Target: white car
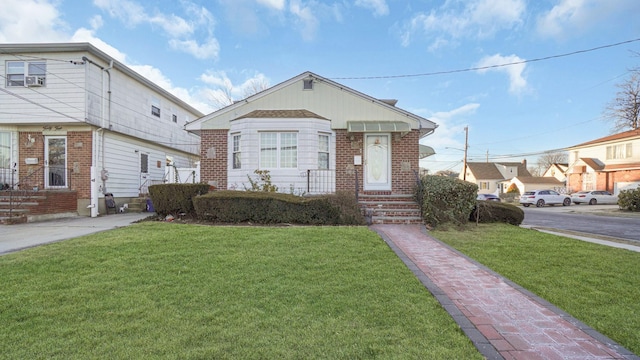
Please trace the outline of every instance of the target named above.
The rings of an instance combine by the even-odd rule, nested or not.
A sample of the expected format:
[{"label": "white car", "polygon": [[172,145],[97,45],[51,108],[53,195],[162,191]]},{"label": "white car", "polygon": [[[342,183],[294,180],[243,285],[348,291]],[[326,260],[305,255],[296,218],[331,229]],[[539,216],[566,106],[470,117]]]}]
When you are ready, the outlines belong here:
[{"label": "white car", "polygon": [[532,191],[526,191],[520,198],[520,204],[524,206],[524,207],[528,207],[533,204],[537,207],[541,207],[546,205],[550,205],[561,204],[564,206],[569,206],[571,203],[571,197],[565,194],[561,194],[553,190],[536,190]]},{"label": "white car", "polygon": [[618,196],[614,195],[607,191],[581,191],[570,195],[574,204],[588,203],[589,205],[604,204],[617,204],[618,200]]}]

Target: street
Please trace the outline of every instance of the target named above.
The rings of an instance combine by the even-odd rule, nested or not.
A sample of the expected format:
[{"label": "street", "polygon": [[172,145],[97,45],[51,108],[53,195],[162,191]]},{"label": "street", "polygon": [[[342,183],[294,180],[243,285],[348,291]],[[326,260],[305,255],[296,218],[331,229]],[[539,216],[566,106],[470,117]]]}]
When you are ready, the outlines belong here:
[{"label": "street", "polygon": [[636,216],[631,216],[627,213],[619,213],[617,205],[572,205],[567,207],[559,206],[550,206],[539,208],[532,207],[528,208],[521,207],[525,213],[525,217],[522,225],[574,231],[636,241],[640,242],[640,214],[632,214]]}]

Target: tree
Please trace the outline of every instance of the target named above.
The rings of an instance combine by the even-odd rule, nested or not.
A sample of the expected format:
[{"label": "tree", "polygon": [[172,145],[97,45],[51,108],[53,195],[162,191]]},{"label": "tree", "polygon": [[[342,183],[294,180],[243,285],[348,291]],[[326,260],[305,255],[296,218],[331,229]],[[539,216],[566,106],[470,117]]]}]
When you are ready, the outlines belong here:
[{"label": "tree", "polygon": [[639,128],[640,112],[640,66],[630,70],[630,74],[628,78],[621,83],[616,85],[619,90],[616,94],[615,98],[607,105],[604,112],[604,116],[607,121],[613,122],[612,129],[614,133],[621,132],[627,130],[634,130]]},{"label": "tree", "polygon": [[531,172],[533,176],[542,176],[544,173],[551,165],[560,163],[560,164],[564,163],[566,164],[568,160],[568,154],[565,152],[547,152],[539,157],[535,168],[531,169],[530,173]]},{"label": "tree", "polygon": [[232,104],[238,100],[234,94],[239,94],[241,91],[245,99],[268,88],[269,84],[267,80],[262,77],[251,79],[239,86],[234,86],[229,78],[224,77],[218,81],[218,88],[210,92],[210,99],[216,108],[222,108]]}]

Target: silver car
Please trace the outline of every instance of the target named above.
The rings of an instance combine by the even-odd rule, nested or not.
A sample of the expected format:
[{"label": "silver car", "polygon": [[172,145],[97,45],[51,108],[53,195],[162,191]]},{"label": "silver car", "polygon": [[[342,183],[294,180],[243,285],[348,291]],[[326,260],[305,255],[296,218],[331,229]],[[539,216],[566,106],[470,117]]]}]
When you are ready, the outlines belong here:
[{"label": "silver car", "polygon": [[571,197],[565,194],[561,194],[556,191],[552,190],[536,190],[532,191],[526,191],[520,198],[520,204],[524,206],[524,207],[528,207],[533,204],[537,207],[541,207],[547,205],[563,204],[563,206],[567,206],[571,205]]},{"label": "silver car", "polygon": [[597,191],[582,191],[575,193],[571,194],[571,198],[574,204],[588,203],[589,205],[604,204],[617,204],[618,200],[618,196],[614,195],[607,191]]}]

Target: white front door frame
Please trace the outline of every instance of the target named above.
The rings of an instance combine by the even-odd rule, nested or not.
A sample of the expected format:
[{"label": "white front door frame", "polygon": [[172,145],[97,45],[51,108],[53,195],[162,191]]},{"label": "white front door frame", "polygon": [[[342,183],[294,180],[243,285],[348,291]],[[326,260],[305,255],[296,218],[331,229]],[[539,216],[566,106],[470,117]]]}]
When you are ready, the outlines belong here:
[{"label": "white front door frame", "polygon": [[67,188],[67,136],[45,136],[44,163],[45,167],[44,172],[45,188]]},{"label": "white front door frame", "polygon": [[391,133],[364,133],[364,176],[363,174],[364,181],[363,187],[364,191],[371,190],[387,191],[391,190]]}]

